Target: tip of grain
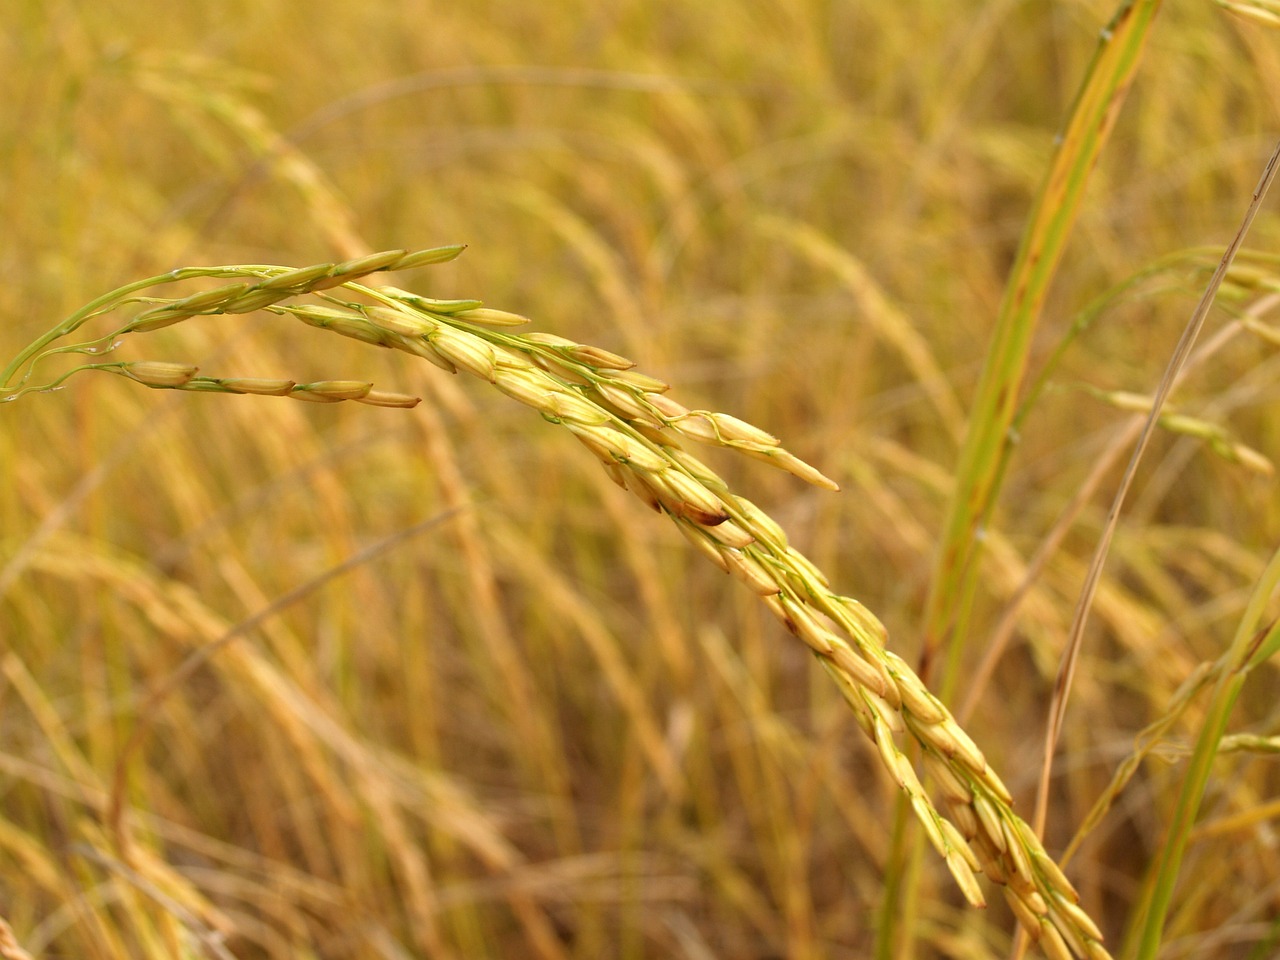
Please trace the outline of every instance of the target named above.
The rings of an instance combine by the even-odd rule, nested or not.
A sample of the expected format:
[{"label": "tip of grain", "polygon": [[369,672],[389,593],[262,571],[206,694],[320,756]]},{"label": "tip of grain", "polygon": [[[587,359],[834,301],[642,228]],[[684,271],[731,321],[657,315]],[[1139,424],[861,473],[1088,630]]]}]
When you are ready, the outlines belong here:
[{"label": "tip of grain", "polygon": [[434,264],[448,262],[458,257],[466,248],[467,244],[454,244],[410,253],[403,257],[395,266],[396,270],[406,270]]}]

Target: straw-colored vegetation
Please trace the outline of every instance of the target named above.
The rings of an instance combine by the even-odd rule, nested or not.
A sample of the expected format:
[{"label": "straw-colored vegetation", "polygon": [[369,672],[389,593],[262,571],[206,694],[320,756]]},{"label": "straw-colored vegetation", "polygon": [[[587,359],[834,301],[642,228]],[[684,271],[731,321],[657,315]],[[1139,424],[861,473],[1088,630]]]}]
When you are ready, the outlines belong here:
[{"label": "straw-colored vegetation", "polygon": [[[1277,945],[1275,648],[1276,430],[1277,217],[1261,213],[1140,468],[1078,649],[1069,645],[1073,612],[1121,470],[1188,315],[1249,203],[1277,116],[1280,64],[1271,4],[972,4],[640,4],[361,9],[264,1],[242,10],[161,15],[143,5],[24,5],[1,36],[12,109],[0,117],[8,230],[3,247],[0,428],[0,956],[217,957],[995,957],[1009,954],[1019,921],[1048,956],[1268,956]],[[1060,665],[1075,665],[1040,841],[1030,826]],[[659,524],[624,489],[675,522]]]}]

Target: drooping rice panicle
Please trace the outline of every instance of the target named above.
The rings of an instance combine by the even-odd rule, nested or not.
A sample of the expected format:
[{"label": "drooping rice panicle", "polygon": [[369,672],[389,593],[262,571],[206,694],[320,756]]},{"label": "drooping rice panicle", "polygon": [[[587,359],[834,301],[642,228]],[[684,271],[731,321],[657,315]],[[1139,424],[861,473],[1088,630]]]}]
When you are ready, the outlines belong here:
[{"label": "drooping rice panicle", "polygon": [[[197,268],[129,287],[92,305],[26,350],[5,373],[4,383],[48,354],[87,349],[196,317],[266,310],[316,328],[422,358],[451,373],[468,373],[565,428],[600,461],[610,478],[657,512],[665,513],[697,550],[760,597],[776,618],[812,652],[835,683],[969,903],[984,905],[977,872],[1002,885],[1013,912],[1049,956],[1108,957],[1098,928],[1079,906],[1078,896],[1029,827],[1012,810],[1010,793],[944,704],[932,694],[906,662],[887,648],[885,627],[859,602],[834,591],[822,571],[789,544],[784,530],[758,506],[734,494],[713,470],[682,446],[689,440],[765,461],[821,488],[838,489],[835,482],[782,447],[776,436],[726,413],[688,408],[669,396],[667,383],[634,370],[634,361],[610,351],[551,334],[515,332],[526,317],[484,307],[479,300],[438,300],[357,281],[369,273],[449,260],[463,248],[445,247],[419,253],[391,251],[352,261],[294,269],[268,266]],[[298,384],[291,379],[198,377],[194,364],[144,360],[86,364],[77,369],[104,369],[157,389],[281,396],[318,403],[353,401],[389,407],[411,407],[418,398],[374,389],[368,381],[332,379]],[[142,301],[147,307],[108,337],[69,348],[49,348],[54,341],[107,310]],[[180,298],[164,300],[134,296],[147,286],[193,277],[239,278],[236,282]],[[899,740],[914,740],[949,817],[938,811]],[[6,400],[33,389],[19,383]]]}]

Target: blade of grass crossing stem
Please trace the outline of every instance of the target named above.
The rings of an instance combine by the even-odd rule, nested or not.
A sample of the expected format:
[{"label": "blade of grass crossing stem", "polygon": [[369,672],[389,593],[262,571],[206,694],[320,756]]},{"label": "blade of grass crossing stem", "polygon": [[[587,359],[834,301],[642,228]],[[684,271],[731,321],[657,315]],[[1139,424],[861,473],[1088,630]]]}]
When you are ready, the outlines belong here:
[{"label": "blade of grass crossing stem", "polygon": [[1048,790],[1053,754],[1062,727],[1084,629],[1123,504],[1136,472],[1137,466],[1154,431],[1167,398],[1185,365],[1218,291],[1274,178],[1280,159],[1280,143],[1278,143],[1266,165],[1240,227],[1224,254],[1177,345],[1152,401],[1151,409],[1116,493],[1078,600],[1059,673],[1055,682],[1054,696],[1045,739],[1045,755],[1033,824],[1038,832],[1042,832],[1046,816]]},{"label": "blade of grass crossing stem", "polygon": [[[1250,669],[1264,659],[1258,654],[1274,649],[1277,643],[1274,624],[1260,625],[1268,603],[1280,580],[1280,551],[1276,553],[1256,585],[1230,648],[1229,667],[1218,681],[1186,773],[1172,823],[1155,872],[1155,881],[1137,952],[1137,960],[1153,960],[1157,953],[1182,859],[1228,720]],[[1241,227],[1218,268],[1187,332],[1172,363],[1166,382],[1177,372],[1173,367],[1191,346],[1186,342],[1200,324],[1273,179],[1280,164],[1280,144],[1276,146],[1263,173]],[[1157,417],[1165,388],[1164,382],[1152,408],[1152,418]],[[1148,432],[1155,421],[1148,421]]]},{"label": "blade of grass crossing stem", "polygon": [[1084,189],[1113,128],[1135,72],[1161,0],[1132,0],[1123,4],[1102,33],[1096,51],[1028,223],[1005,292],[973,404],[945,527],[936,557],[925,613],[922,673],[926,680],[935,657],[946,648],[949,665],[940,684],[944,700],[948,697],[970,607],[977,582],[980,534],[998,492],[1001,461],[1025,372],[1036,321],[1082,202]]},{"label": "blade of grass crossing stem", "polygon": [[1187,765],[1182,788],[1166,840],[1152,871],[1146,879],[1142,896],[1133,913],[1134,921],[1125,938],[1121,955],[1139,960],[1152,960],[1158,953],[1181,862],[1207,785],[1213,762],[1220,748],[1227,722],[1249,671],[1267,658],[1263,652],[1274,654],[1280,638],[1276,622],[1255,630],[1267,602],[1280,580],[1280,551],[1276,551],[1256,586],[1229,651],[1228,664],[1216,683],[1195,748]]},{"label": "blade of grass crossing stem", "polygon": [[[1060,736],[1088,617],[1124,501],[1142,456],[1158,422],[1167,397],[1177,383],[1209,311],[1275,175],[1280,159],[1280,144],[1276,145],[1265,167],[1239,229],[1224,254],[1181,337],[1153,398],[1152,406],[1115,495],[1078,600],[1054,689],[1045,736],[1044,755],[1032,824],[1038,835],[1044,832],[1054,752]],[[1191,828],[1204,786],[1191,802],[1186,789],[1194,780],[1187,779],[1179,804],[1179,813],[1162,856],[1166,856],[1180,831],[1185,847],[1185,832]],[[1177,873],[1177,861],[1162,862],[1154,875],[1154,887],[1144,900],[1144,909],[1138,913],[1150,916],[1163,883],[1173,884],[1167,872]],[[1234,674],[1244,675],[1251,666],[1237,657],[1234,644],[1230,665],[1215,689],[1222,691],[1224,682]],[[1212,742],[1214,752],[1231,708],[1228,704]],[[1212,714],[1201,736],[1207,735],[1217,718]],[[1186,802],[1192,803],[1185,823],[1180,819]],[[1257,646],[1256,642],[1245,654],[1252,655]],[[1159,928],[1154,933],[1158,947]],[[1162,907],[1167,911],[1167,898]]]}]

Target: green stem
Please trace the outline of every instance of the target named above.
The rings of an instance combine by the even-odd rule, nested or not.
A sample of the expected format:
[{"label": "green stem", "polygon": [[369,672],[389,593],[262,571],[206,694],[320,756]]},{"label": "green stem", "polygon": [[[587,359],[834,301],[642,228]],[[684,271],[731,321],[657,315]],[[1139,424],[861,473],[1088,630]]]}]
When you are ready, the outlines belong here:
[{"label": "green stem", "polygon": [[[18,353],[0,375],[0,389],[8,387],[19,370],[26,366],[48,345],[76,330],[91,318],[112,308],[116,302],[147,288],[204,274],[197,268],[185,268],[134,282],[111,291],[95,299],[38,338]],[[28,371],[19,383],[25,382]]]},{"label": "green stem", "polygon": [[[14,378],[24,367],[28,368],[38,360],[42,351],[52,343],[76,330],[88,321],[119,306],[128,298],[151,287],[198,278],[268,277],[285,272],[289,269],[273,265],[258,264],[227,266],[178,268],[163,274],[135,281],[115,289],[90,302],[20,351],[0,374],[0,392],[10,387]],[[27,368],[18,384],[24,384],[31,371]]]},{"label": "green stem", "polygon": [[1250,670],[1263,661],[1261,654],[1274,652],[1280,638],[1275,623],[1259,629],[1265,609],[1280,580],[1280,550],[1277,550],[1254,589],[1229,651],[1228,667],[1215,687],[1206,718],[1184,777],[1182,788],[1166,842],[1162,848],[1136,954],[1136,960],[1154,960],[1160,947],[1162,934],[1188,840],[1207,786],[1212,767],[1234,706]]},{"label": "green stem", "polygon": [[[926,670],[941,650],[963,644],[965,620],[977,586],[982,528],[994,505],[1003,472],[1001,465],[1025,372],[1034,331],[1046,296],[1082,202],[1085,187],[1110,134],[1134,74],[1160,0],[1128,0],[1105,29],[1026,228],[1006,289],[972,408],[947,519],[936,557],[925,610],[923,662]],[[953,680],[945,676],[942,686],[944,696]],[[947,658],[954,663],[958,654],[951,649]]]}]

